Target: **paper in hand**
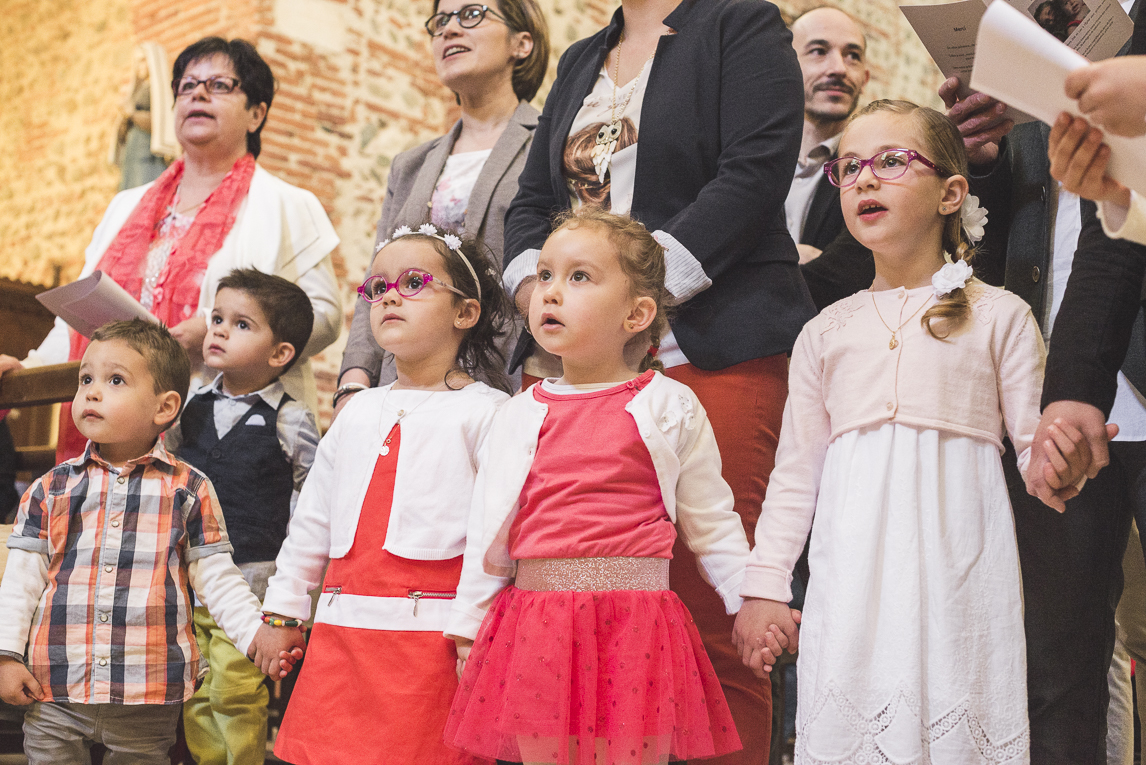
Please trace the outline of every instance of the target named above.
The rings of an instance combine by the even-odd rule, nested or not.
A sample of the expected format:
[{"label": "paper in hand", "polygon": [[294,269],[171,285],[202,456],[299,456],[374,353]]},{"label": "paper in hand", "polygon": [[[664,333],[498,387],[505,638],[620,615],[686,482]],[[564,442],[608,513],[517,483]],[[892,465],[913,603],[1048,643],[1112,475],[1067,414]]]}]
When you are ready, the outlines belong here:
[{"label": "paper in hand", "polygon": [[[1058,40],[1027,16],[1003,2],[995,2],[989,7],[980,24],[976,59],[971,80],[971,88],[1030,114],[1051,125],[1062,111],[1081,117],[1076,101],[1065,95],[1065,81],[1069,73],[1088,64],[1088,60]],[[1146,194],[1146,136],[1133,138],[1106,134],[1104,139],[1112,151],[1107,173],[1114,179],[1142,194]]]},{"label": "paper in hand", "polygon": [[159,321],[116,282],[98,269],[88,276],[75,282],[40,293],[35,297],[54,314],[62,319],[74,330],[85,337],[89,337],[99,327],[108,322],[141,318],[153,321]]}]

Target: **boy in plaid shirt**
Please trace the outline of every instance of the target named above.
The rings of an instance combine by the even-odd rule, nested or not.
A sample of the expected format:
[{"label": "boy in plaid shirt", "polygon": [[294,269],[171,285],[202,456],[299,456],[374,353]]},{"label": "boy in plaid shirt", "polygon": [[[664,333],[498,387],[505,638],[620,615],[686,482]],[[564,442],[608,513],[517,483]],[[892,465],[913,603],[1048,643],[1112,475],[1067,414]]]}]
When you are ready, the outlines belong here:
[{"label": "boy in plaid shirt", "polygon": [[[84,455],[61,464],[33,484],[22,499],[0,592],[0,697],[12,704],[31,704],[24,723],[25,751],[31,765],[87,763],[91,744],[99,741],[111,751],[109,762],[167,763],[182,702],[192,695],[199,667],[199,650],[194,638],[189,590],[193,589],[241,650],[247,650],[261,622],[260,606],[231,558],[231,548],[215,494],[205,475],[168,454],[158,436],[178,417],[191,374],[185,351],[166,329],[146,320],[109,323],[95,332],[82,360],[72,415],[78,430],[90,440]],[[292,662],[254,652],[254,660],[264,671],[277,677]]]}]

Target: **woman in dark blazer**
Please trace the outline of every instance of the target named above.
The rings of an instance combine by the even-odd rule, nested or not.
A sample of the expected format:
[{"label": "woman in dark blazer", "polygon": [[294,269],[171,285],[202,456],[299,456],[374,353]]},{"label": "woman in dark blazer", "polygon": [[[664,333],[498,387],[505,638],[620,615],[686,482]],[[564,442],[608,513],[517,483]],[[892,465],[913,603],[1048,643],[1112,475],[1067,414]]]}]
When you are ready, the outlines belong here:
[{"label": "woman in dark blazer", "polygon": [[[773,462],[787,386],[787,356],[802,326],[815,312],[799,271],[797,252],[784,224],[783,209],[797,158],[804,115],[801,76],[789,34],[775,5],[759,0],[625,0],[606,29],[573,45],[562,57],[505,225],[505,283],[520,307],[528,304],[539,251],[549,233],[552,216],[574,203],[602,198],[592,178],[592,195],[570,159],[578,150],[568,139],[594,133],[597,124],[583,112],[595,104],[605,120],[618,119],[616,156],[635,147],[635,171],[605,175],[613,212],[627,212],[650,228],[667,233],[668,287],[682,302],[672,320],[672,334],[660,347],[669,375],[693,387],[710,416],[722,455],[724,476],[731,486],[750,541]],[[770,706],[768,685],[744,668],[730,641],[732,622],[714,592],[699,577],[692,554],[678,540],[672,566],[673,587],[693,613],[727,697],[746,749],[726,762],[767,762]],[[514,355],[515,366],[534,352],[526,335]],[[616,200],[629,198],[622,176],[631,177],[631,208],[618,210]],[[639,125],[627,124],[639,108]]]},{"label": "woman in dark blazer", "polygon": [[[537,94],[548,65],[549,48],[546,21],[535,0],[498,0],[484,7],[465,0],[439,0],[426,26],[431,35],[435,66],[443,83],[456,93],[463,114],[448,133],[396,156],[392,161],[375,243],[389,239],[397,226],[433,221],[442,226],[460,229],[465,237],[478,239],[493,251],[495,262],[501,262],[504,214],[514,195],[537,122],[538,113],[528,102]],[[355,391],[395,380],[392,361],[386,364],[383,351],[375,342],[369,324],[369,303],[358,300],[335,394],[336,414]],[[472,188],[451,178],[451,158],[460,159],[463,177],[468,163]],[[505,346],[511,349],[515,331]],[[483,162],[478,152],[489,151]],[[443,212],[434,205],[452,208]]]}]

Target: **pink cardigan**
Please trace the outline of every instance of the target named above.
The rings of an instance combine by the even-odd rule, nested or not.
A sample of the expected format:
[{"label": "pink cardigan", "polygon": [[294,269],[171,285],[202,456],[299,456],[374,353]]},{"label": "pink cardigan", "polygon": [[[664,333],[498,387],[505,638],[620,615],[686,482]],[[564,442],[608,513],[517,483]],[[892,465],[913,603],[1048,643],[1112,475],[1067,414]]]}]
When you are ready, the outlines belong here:
[{"label": "pink cardigan", "polygon": [[[791,573],[812,524],[827,447],[844,432],[895,422],[922,429],[936,429],[987,441],[1001,449],[1004,425],[1018,453],[1020,468],[1025,469],[1039,416],[1045,354],[1041,334],[1028,305],[1016,295],[975,280],[966,287],[973,315],[945,340],[934,339],[918,321],[925,309],[913,314],[933,292],[931,287],[858,293],[830,306],[806,325],[797,340],[791,359],[789,389],[776,460],[756,531],[755,542],[741,595],[787,602],[791,599]],[[891,330],[901,325],[897,348],[889,349]]]}]

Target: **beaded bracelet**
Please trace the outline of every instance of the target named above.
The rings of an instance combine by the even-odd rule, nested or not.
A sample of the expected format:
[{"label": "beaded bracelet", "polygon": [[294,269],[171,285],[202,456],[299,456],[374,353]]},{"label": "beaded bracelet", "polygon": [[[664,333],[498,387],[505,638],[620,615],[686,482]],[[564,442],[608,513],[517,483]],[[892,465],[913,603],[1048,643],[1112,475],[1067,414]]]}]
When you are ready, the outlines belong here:
[{"label": "beaded bracelet", "polygon": [[301,626],[302,624],[301,620],[295,619],[284,619],[267,614],[263,614],[261,618],[264,623],[274,627],[285,627],[296,628]]}]

